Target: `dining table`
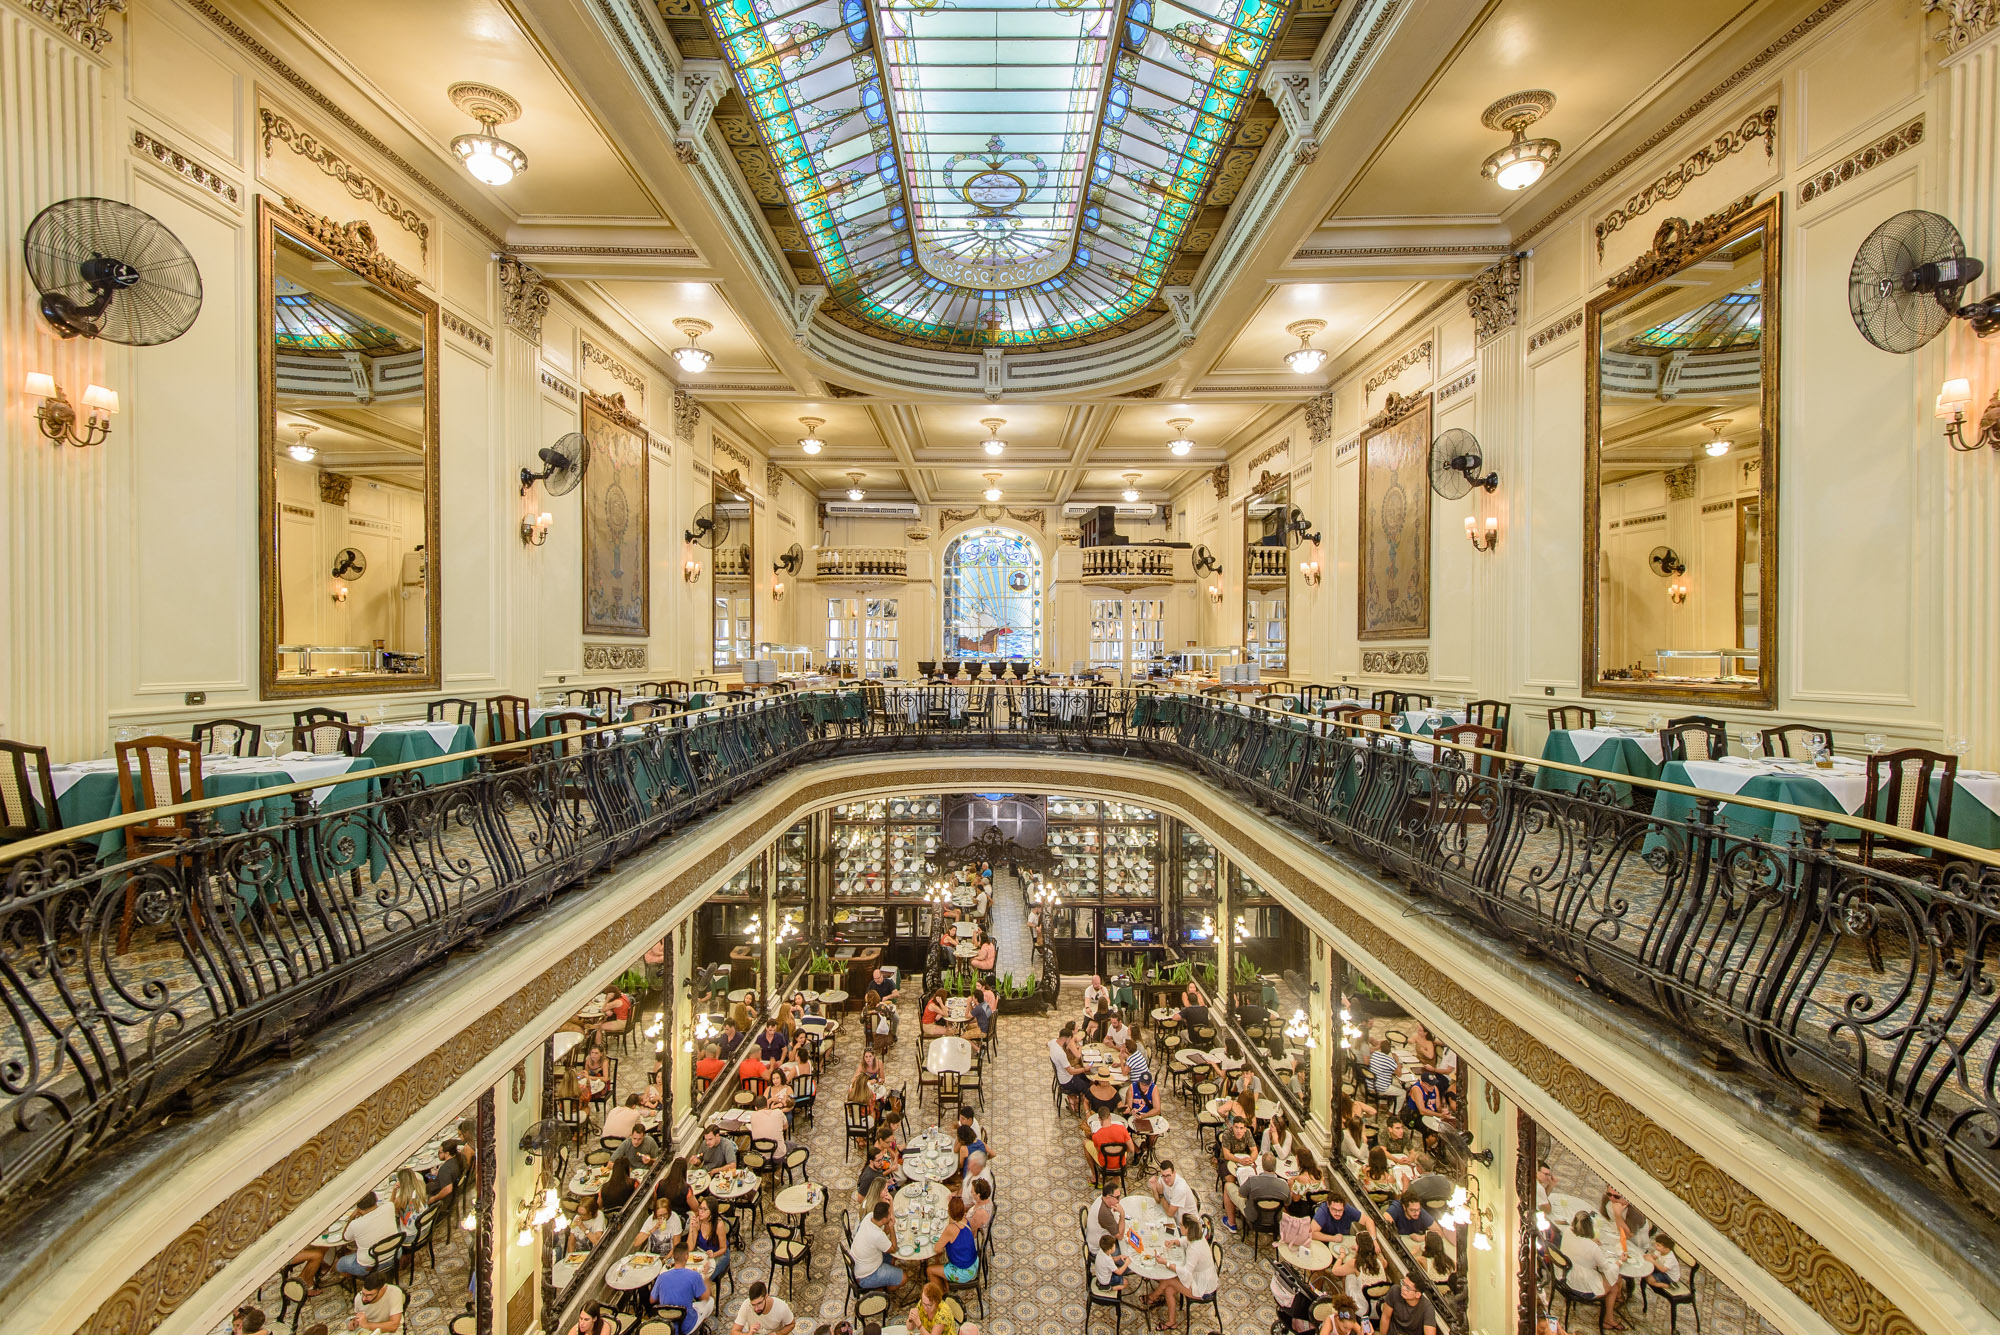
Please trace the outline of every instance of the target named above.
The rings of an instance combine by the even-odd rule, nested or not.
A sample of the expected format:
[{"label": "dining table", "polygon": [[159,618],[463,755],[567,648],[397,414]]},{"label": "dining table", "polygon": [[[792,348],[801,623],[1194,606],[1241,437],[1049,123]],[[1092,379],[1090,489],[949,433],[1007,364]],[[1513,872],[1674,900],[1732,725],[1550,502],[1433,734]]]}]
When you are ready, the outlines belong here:
[{"label": "dining table", "polygon": [[441,762],[426,766],[414,773],[426,786],[458,781],[474,772],[476,762],[462,754],[476,749],[474,730],[470,726],[447,721],[403,720],[364,725],[361,738],[362,754],[382,766],[410,762],[436,760]]},{"label": "dining table", "polygon": [[1276,1254],[1288,1263],[1301,1270],[1315,1272],[1327,1269],[1334,1263],[1335,1255],[1333,1248],[1323,1241],[1313,1239],[1300,1246],[1295,1246],[1281,1242],[1276,1244]]},{"label": "dining table", "polygon": [[905,1147],[902,1158],[902,1170],[912,1183],[941,1183],[959,1170],[954,1140],[941,1129],[934,1128],[912,1138]]},{"label": "dining table", "polygon": [[[1710,760],[1677,760],[1662,765],[1660,780],[1722,795],[1761,799],[1841,815],[1866,817],[1866,763],[1858,757],[1834,756],[1830,768],[1819,768],[1809,761],[1735,756]],[[1983,848],[2000,848],[2000,774],[1988,771],[1959,770],[1956,776],[1945,837]],[[1784,843],[1801,835],[1798,816],[1724,801],[1716,816],[1730,835]],[[1652,810],[1655,820],[1664,823],[1684,821],[1696,813],[1696,799],[1680,793],[1657,793]],[[1829,838],[1858,840],[1859,830],[1836,823],[1828,827]],[[1933,811],[1941,796],[1942,774],[1932,774],[1930,798]],[[1648,839],[1647,852],[1664,836],[1656,833]],[[1871,815],[1879,821],[1892,814],[1880,809]]]},{"label": "dining table", "polygon": [[972,1062],[971,1044],[966,1038],[947,1036],[929,1040],[924,1059],[925,1070],[932,1075],[940,1075],[948,1071],[962,1076],[970,1071]]},{"label": "dining table", "polygon": [[[1660,778],[1665,752],[1658,731],[1602,725],[1583,729],[1551,731],[1543,744],[1541,759],[1572,765],[1611,775],[1624,775],[1651,780]],[[1533,784],[1538,790],[1567,793],[1577,792],[1584,777],[1568,771],[1539,767]],[[1618,784],[1614,788],[1614,798],[1621,803],[1630,801],[1631,785]]]},{"label": "dining table", "polygon": [[1607,1255],[1615,1255],[1619,1262],[1619,1272],[1625,1279],[1638,1279],[1653,1272],[1654,1266],[1643,1248],[1620,1247],[1616,1226],[1607,1221],[1586,1199],[1563,1193],[1552,1193],[1549,1199],[1547,1214],[1551,1223],[1566,1233],[1572,1229],[1575,1217],[1579,1214],[1587,1215],[1592,1223],[1592,1232]]},{"label": "dining table", "polygon": [[606,1286],[614,1290],[626,1292],[649,1287],[666,1268],[668,1258],[646,1251],[627,1255],[613,1264],[605,1276]]},{"label": "dining table", "polygon": [[1130,1272],[1149,1280],[1163,1280],[1175,1276],[1185,1260],[1186,1242],[1177,1225],[1171,1221],[1153,1198],[1142,1193],[1134,1193],[1125,1199],[1125,1229],[1119,1240],[1119,1249],[1127,1259]]},{"label": "dining table", "polygon": [[783,1188],[773,1197],[773,1204],[780,1213],[796,1216],[806,1214],[819,1207],[827,1199],[825,1191],[819,1184],[804,1182]]},{"label": "dining table", "polygon": [[1391,723],[1395,730],[1413,735],[1430,736],[1440,727],[1456,726],[1466,721],[1463,710],[1424,708],[1402,711],[1392,716]]},{"label": "dining table", "polygon": [[895,1194],[892,1207],[896,1229],[897,1245],[895,1255],[900,1259],[909,1260],[932,1255],[948,1218],[949,1190],[939,1182],[918,1180],[901,1187]]}]

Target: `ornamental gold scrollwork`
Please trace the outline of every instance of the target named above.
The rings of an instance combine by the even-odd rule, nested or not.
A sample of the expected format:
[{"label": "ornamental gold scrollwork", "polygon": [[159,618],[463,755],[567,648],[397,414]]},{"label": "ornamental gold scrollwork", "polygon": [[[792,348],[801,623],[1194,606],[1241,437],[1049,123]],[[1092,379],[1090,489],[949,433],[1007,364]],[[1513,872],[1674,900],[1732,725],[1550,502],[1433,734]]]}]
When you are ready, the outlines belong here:
[{"label": "ornamental gold scrollwork", "polygon": [[1692,224],[1683,218],[1671,217],[1663,220],[1656,231],[1652,249],[1608,280],[1608,292],[1615,293],[1641,285],[1680,269],[1726,234],[1737,219],[1752,209],[1756,199],[1755,192],[1745,195],[1716,212]]},{"label": "ornamental gold scrollwork", "polygon": [[395,290],[416,295],[422,279],[380,252],[372,226],[363,219],[342,223],[308,209],[291,197],[283,196],[283,205],[312,241],[326,251],[331,258],[364,277]]}]

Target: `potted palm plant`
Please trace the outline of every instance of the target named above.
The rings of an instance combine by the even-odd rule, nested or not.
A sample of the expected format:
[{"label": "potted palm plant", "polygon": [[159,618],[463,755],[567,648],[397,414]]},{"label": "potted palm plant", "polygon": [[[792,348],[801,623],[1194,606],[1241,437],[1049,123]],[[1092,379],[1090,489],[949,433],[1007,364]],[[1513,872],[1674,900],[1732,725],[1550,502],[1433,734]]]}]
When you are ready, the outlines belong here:
[{"label": "potted palm plant", "polygon": [[816,950],[807,966],[809,990],[820,992],[838,989],[841,973],[837,962],[823,950]]}]

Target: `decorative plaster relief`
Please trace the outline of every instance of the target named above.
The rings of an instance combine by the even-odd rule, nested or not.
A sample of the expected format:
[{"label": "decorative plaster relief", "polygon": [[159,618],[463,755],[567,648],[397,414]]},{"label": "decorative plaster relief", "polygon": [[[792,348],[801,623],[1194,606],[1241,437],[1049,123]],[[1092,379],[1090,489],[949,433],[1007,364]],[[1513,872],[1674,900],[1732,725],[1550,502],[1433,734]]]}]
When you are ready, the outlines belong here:
[{"label": "decorative plaster relief", "polygon": [[1595,225],[1598,256],[1602,258],[1608,237],[1651,210],[1656,204],[1675,198],[1694,180],[1759,139],[1764,143],[1768,161],[1774,157],[1777,106],[1773,104],[1749,116],[1735,129],[1726,131],[1672,169],[1631,196],[1622,207],[1614,209]]},{"label": "decorative plaster relief", "polygon": [[580,344],[584,361],[602,366],[613,379],[643,396],[646,386],[643,376],[617,360],[585,338]]},{"label": "decorative plaster relief", "polygon": [[1377,389],[1393,380],[1405,371],[1419,364],[1429,364],[1432,357],[1432,341],[1426,339],[1380,369],[1364,383],[1364,395],[1371,394]]},{"label": "decorative plaster relief", "polygon": [[1808,203],[1921,143],[1925,132],[1925,117],[1919,115],[1893,131],[1801,184],[1798,194],[1801,204]]},{"label": "decorative plaster relief", "polygon": [[699,404],[690,394],[676,387],[673,394],[673,416],[675,436],[684,442],[691,442],[700,421],[702,410]]},{"label": "decorative plaster relief", "polygon": [[445,328],[485,351],[492,352],[493,342],[490,336],[450,310],[440,306],[440,323]]},{"label": "decorative plaster relief", "polygon": [[130,146],[136,152],[157,162],[175,175],[209,192],[234,207],[240,206],[240,193],[236,185],[213,170],[135,126],[131,132]]},{"label": "decorative plaster relief", "polygon": [[272,155],[274,141],[285,145],[340,183],[354,198],[373,203],[379,211],[419,239],[421,254],[428,259],[429,224],[412,208],[401,201],[380,184],[346,161],[315,136],[269,108],[260,108],[264,154],[267,159]]},{"label": "decorative plaster relief", "polygon": [[1528,352],[1534,352],[1582,326],[1585,312],[1578,310],[1539,331],[1529,339]]},{"label": "decorative plaster relief", "polygon": [[583,666],[585,670],[615,671],[647,669],[647,646],[643,644],[607,644],[587,642],[583,644]]},{"label": "decorative plaster relief", "polygon": [[1467,306],[1474,322],[1476,344],[1483,344],[1516,324],[1518,295],[1521,282],[1521,263],[1518,257],[1509,255],[1474,277],[1467,292]]},{"label": "decorative plaster relief", "polygon": [[1365,650],[1362,656],[1362,670],[1366,673],[1424,676],[1429,673],[1428,650],[1407,649],[1403,650]]},{"label": "decorative plaster relief", "polygon": [[100,53],[113,36],[103,20],[111,13],[125,13],[128,0],[26,0],[26,9],[57,27],[68,37],[92,53]]},{"label": "decorative plaster relief", "polygon": [[502,314],[504,323],[532,343],[540,345],[542,324],[550,302],[550,293],[540,272],[510,255],[502,253],[495,256],[502,296]]}]

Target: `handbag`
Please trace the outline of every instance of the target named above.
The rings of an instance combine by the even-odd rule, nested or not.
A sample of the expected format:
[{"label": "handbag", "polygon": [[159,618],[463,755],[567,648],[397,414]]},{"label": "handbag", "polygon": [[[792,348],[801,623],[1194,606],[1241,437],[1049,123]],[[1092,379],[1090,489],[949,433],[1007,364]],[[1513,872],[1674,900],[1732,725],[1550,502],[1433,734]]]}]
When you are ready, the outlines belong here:
[{"label": "handbag", "polygon": [[1312,1221],[1310,1217],[1285,1214],[1280,1216],[1278,1233],[1280,1242],[1287,1246],[1302,1247],[1311,1241],[1312,1233]]}]

